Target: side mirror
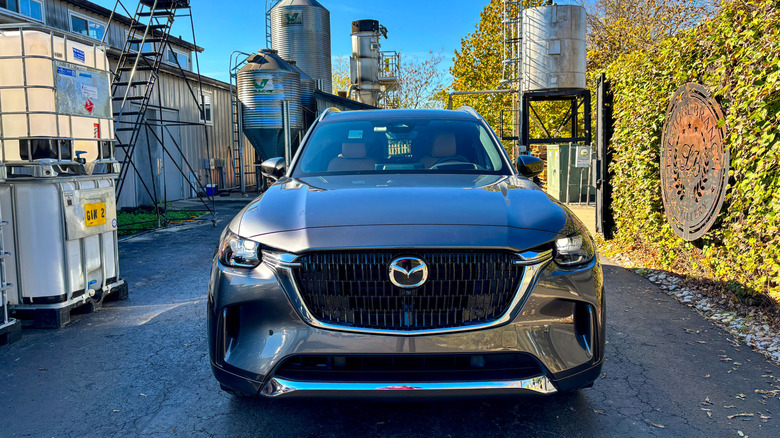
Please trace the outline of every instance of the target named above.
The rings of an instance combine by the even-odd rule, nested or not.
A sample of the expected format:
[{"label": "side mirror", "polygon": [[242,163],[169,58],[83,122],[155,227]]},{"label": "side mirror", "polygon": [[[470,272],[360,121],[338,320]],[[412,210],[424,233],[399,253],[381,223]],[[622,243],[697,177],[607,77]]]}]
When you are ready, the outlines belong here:
[{"label": "side mirror", "polygon": [[273,180],[277,180],[282,177],[285,173],[286,169],[285,159],[282,157],[276,157],[264,161],[261,165],[261,171],[264,176]]},{"label": "side mirror", "polygon": [[524,176],[528,178],[532,178],[537,176],[544,171],[544,161],[539,158],[528,155],[518,155],[517,165],[518,171]]}]

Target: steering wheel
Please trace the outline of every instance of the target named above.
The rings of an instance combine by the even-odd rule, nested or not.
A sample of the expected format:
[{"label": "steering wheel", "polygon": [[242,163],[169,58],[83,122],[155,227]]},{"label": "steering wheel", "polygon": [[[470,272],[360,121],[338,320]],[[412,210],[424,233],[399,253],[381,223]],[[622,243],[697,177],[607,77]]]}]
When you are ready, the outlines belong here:
[{"label": "steering wheel", "polygon": [[461,155],[456,155],[452,156],[443,157],[436,161],[430,168],[435,168],[439,165],[451,162],[456,163],[473,164],[465,157]]}]

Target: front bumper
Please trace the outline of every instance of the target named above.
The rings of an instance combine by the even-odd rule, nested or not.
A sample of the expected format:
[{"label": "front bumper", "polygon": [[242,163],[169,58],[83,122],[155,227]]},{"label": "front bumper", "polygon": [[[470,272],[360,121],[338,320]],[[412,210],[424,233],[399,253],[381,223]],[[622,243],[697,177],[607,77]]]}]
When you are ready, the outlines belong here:
[{"label": "front bumper", "polygon": [[[537,284],[526,296],[511,319],[504,323],[479,330],[410,336],[352,332],[317,327],[305,321],[307,313],[287,279],[265,264],[250,271],[226,267],[215,261],[213,265],[208,304],[209,342],[212,369],[219,382],[225,387],[245,393],[274,397],[313,396],[357,396],[384,397],[527,394],[548,394],[576,389],[591,384],[600,374],[604,349],[604,296],[600,264],[595,259],[589,266],[573,271],[560,270],[551,262],[539,273]],[[489,354],[506,352],[527,353],[539,363],[540,374],[520,379],[506,380],[410,381],[333,382],[292,380],[274,374],[285,358],[297,355],[319,354],[338,355],[388,355]],[[582,314],[588,315],[589,321],[583,322]]]}]

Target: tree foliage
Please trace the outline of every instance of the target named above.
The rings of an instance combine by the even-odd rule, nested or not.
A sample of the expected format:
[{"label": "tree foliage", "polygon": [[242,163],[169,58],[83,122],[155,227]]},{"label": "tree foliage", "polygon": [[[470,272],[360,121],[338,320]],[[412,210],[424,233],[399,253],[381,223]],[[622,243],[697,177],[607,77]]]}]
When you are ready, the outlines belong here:
[{"label": "tree foliage", "polygon": [[417,57],[400,54],[399,71],[399,88],[395,96],[397,108],[442,108],[440,95],[445,85],[445,75],[441,68],[441,64],[444,59],[444,55],[430,51],[426,57]]},{"label": "tree foliage", "polygon": [[718,4],[717,0],[593,0],[586,3],[588,32],[587,36],[588,70],[593,71],[607,67],[621,55],[635,52],[653,44],[657,41],[674,36],[680,31],[691,28],[714,13]]},{"label": "tree foliage", "polygon": [[[726,2],[717,16],[691,29],[620,58],[606,70],[615,94],[612,179],[617,242],[626,247],[640,248],[658,262],[659,267],[693,275],[728,281],[740,292],[769,292],[776,300],[780,300],[780,164],[780,13],[777,0],[747,0]],[[696,82],[709,86],[723,106],[727,131],[726,145],[731,152],[731,171],[726,203],[715,228],[693,245],[676,237],[664,216],[660,180],[660,147],[667,106],[675,90],[685,82]]]},{"label": "tree foliage", "polygon": [[349,57],[341,55],[333,57],[332,64],[332,88],[335,95],[339,91],[348,91],[351,82],[350,79],[350,64]]},{"label": "tree foliage", "polygon": [[[389,108],[442,108],[441,95],[445,82],[445,75],[440,66],[445,57],[441,54],[430,51],[427,56],[421,57],[400,55],[397,77],[398,77],[398,87],[386,96],[382,105]],[[348,91],[351,85],[350,60],[348,56],[338,56],[333,58],[332,76],[334,93],[338,91]]]}]

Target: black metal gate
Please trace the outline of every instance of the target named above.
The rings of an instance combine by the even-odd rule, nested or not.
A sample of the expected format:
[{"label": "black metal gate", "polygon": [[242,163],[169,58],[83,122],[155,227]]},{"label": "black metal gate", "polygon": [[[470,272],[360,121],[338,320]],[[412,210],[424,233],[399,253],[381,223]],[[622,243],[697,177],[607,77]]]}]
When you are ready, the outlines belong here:
[{"label": "black metal gate", "polygon": [[613,130],[613,97],[608,80],[601,74],[597,83],[596,149],[597,160],[594,175],[594,185],[596,189],[596,231],[608,240],[613,237],[614,221],[612,206],[612,189],[609,169],[613,153],[610,146]]}]

